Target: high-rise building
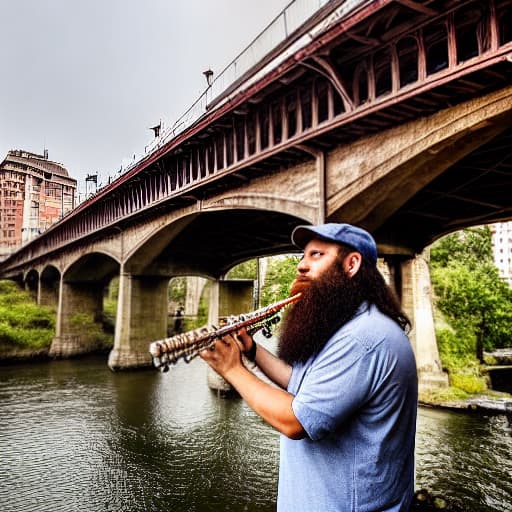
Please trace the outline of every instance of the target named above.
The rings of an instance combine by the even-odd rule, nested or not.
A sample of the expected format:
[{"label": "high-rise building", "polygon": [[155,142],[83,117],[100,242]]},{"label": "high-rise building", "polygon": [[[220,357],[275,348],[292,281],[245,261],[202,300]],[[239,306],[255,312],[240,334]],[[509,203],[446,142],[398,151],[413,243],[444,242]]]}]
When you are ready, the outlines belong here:
[{"label": "high-rise building", "polygon": [[492,239],[494,258],[495,264],[498,268],[501,279],[502,277],[512,287],[512,221],[508,222],[497,223],[490,226],[492,234]]},{"label": "high-rise building", "polygon": [[4,259],[24,244],[37,236],[58,220],[75,206],[75,194],[77,186],[77,181],[69,176],[68,171],[60,164],[49,160],[47,151],[40,155],[21,150],[11,150],[0,164],[0,259]]}]

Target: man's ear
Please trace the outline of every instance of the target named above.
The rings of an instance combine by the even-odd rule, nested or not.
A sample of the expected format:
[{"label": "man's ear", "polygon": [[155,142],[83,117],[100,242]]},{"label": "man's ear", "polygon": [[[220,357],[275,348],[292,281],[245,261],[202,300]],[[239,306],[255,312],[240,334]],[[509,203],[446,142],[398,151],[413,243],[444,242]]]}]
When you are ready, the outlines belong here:
[{"label": "man's ear", "polygon": [[349,277],[353,277],[358,271],[362,263],[362,257],[360,253],[356,252],[350,252],[345,258],[343,263],[343,267],[349,276]]}]

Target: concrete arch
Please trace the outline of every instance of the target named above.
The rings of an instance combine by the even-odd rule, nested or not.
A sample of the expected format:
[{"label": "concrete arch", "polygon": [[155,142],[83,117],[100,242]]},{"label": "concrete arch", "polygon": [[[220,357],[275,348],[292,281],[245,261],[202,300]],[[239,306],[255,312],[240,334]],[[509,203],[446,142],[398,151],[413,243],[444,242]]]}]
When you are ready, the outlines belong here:
[{"label": "concrete arch", "polygon": [[[263,193],[241,192],[234,194],[225,195],[220,198],[208,203],[203,206],[203,210],[213,210],[220,209],[225,210],[252,209],[276,212],[301,218],[305,222],[313,223],[317,220],[318,212],[318,207],[316,204],[312,205],[307,204],[303,198],[298,199],[290,195],[262,192]],[[289,185],[287,189],[289,191]]]},{"label": "concrete arch", "polygon": [[197,275],[215,279],[220,277],[235,264],[259,256],[296,251],[290,240],[290,233],[296,225],[309,222],[307,218],[302,218],[284,213],[252,207],[241,207],[237,204],[227,208],[218,205],[214,208],[208,208],[179,218],[162,226],[158,226],[141,241],[124,263],[124,271],[130,274],[160,276]]},{"label": "concrete arch", "polygon": [[[120,263],[110,256],[100,252],[90,252],[82,255],[67,266],[61,275],[58,299],[58,308],[56,326],[56,334],[50,349],[50,355],[54,357],[69,357],[91,352],[105,348],[106,336],[103,330],[103,305],[105,288],[113,277],[119,275]],[[49,276],[55,276],[55,271],[48,271]]]},{"label": "concrete arch", "polygon": [[189,223],[193,221],[198,214],[187,210],[171,217],[166,218],[165,222],[161,222],[150,226],[144,232],[142,237],[139,233],[130,234],[132,242],[126,252],[123,264],[124,271],[135,275],[144,273],[147,268],[167,245],[184,230]]},{"label": "concrete arch", "polygon": [[68,283],[73,282],[92,282],[105,284],[109,282],[114,276],[119,274],[120,262],[113,257],[105,252],[99,251],[93,251],[93,252],[82,254],[71,262],[67,264],[62,273],[63,281]]},{"label": "concrete arch", "polygon": [[118,226],[112,226],[103,232],[101,238],[91,240],[87,243],[81,244],[80,246],[75,252],[79,256],[72,255],[73,262],[66,260],[66,267],[75,261],[84,254],[93,253],[102,254],[120,263],[123,257],[123,251],[124,231]]},{"label": "concrete arch", "polygon": [[31,269],[24,275],[24,284],[26,289],[36,301],[38,296],[39,280],[39,272],[35,269]]},{"label": "concrete arch", "polygon": [[40,275],[39,284],[39,289],[38,304],[53,307],[58,307],[59,288],[60,290],[61,271],[54,265],[49,264],[43,268]]},{"label": "concrete arch", "polygon": [[[408,255],[419,253],[436,238],[456,229],[476,224],[475,220],[464,220],[454,207],[449,221],[433,222],[435,216],[444,212],[433,212],[430,225],[420,226],[411,219],[410,210],[414,209],[414,199],[436,179],[450,172],[457,172],[457,164],[484,145],[498,138],[512,126],[512,86],[487,96],[464,103],[426,118],[411,122],[388,131],[384,137],[380,134],[360,140],[346,148],[342,147],[330,154],[327,159],[328,181],[328,220],[343,220],[364,226],[375,235],[382,251],[390,254],[402,253]],[[460,180],[460,185],[464,185],[465,173],[459,172],[452,181]],[[487,222],[500,220],[496,218],[488,218]],[[404,209],[405,204],[411,204],[410,208]],[[418,203],[418,208],[424,207],[422,203]]]},{"label": "concrete arch", "polygon": [[61,272],[59,268],[55,265],[51,264],[48,264],[42,269],[41,274],[41,279],[51,281],[58,277],[60,278]]}]

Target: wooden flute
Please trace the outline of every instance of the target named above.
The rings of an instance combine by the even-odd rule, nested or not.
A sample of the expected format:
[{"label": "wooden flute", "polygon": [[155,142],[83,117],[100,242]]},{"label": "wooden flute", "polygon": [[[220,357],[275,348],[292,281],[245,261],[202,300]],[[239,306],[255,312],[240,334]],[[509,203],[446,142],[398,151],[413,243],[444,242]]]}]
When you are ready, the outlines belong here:
[{"label": "wooden flute", "polygon": [[202,351],[213,346],[216,340],[245,327],[250,335],[260,330],[264,336],[271,337],[272,327],[281,320],[279,313],[287,306],[300,300],[301,293],[295,295],[251,312],[228,317],[224,325],[219,327],[211,326],[206,326],[170,337],[152,342],[149,347],[149,351],[152,355],[154,367],[163,371],[167,371],[170,364],[176,364],[180,358],[188,363]]}]

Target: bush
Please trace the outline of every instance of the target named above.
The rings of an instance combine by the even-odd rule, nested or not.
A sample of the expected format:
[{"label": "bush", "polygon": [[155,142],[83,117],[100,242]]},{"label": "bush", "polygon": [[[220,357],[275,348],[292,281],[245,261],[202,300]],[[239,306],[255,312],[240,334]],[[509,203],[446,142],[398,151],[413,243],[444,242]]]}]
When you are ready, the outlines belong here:
[{"label": "bush", "polygon": [[49,347],[54,336],[55,324],[55,313],[51,308],[39,306],[34,304],[30,294],[20,289],[13,281],[0,281],[0,343],[4,346],[15,348],[40,348]]},{"label": "bush", "polygon": [[497,348],[504,348],[512,344],[512,289],[500,277],[493,260],[491,232],[489,227],[464,230],[447,236],[434,243],[431,249],[431,273],[432,283],[435,294],[435,307],[441,312],[457,333],[462,348],[473,351],[479,360],[483,362],[483,350],[491,351]]},{"label": "bush", "polygon": [[455,373],[450,376],[450,384],[454,387],[466,392],[470,394],[477,394],[486,391],[487,387],[485,378],[479,375],[472,374],[466,373]]},{"label": "bush", "polygon": [[439,353],[444,368],[448,371],[450,378],[451,391],[448,393],[453,401],[455,390],[460,391],[462,398],[466,398],[468,395],[481,393],[487,390],[487,384],[486,379],[481,373],[481,366],[475,356],[475,352],[474,348],[476,343],[475,337],[470,330],[464,328],[464,326],[460,326],[458,331],[448,327],[444,327],[436,331],[436,335]]},{"label": "bush", "polygon": [[468,330],[461,328],[462,332],[456,331],[448,326],[440,329],[436,330],[436,337],[440,357],[443,367],[451,371],[466,367],[469,363],[471,365],[478,364],[475,354],[475,348],[476,343],[475,336]]},{"label": "bush", "polygon": [[96,323],[89,315],[83,313],[79,313],[71,316],[70,322],[74,332],[87,333],[87,337],[94,343],[102,347],[108,347],[113,345],[113,336],[104,332],[101,324]]},{"label": "bush", "polygon": [[40,348],[49,347],[54,336],[53,330],[38,328],[23,328],[10,325],[6,322],[0,322],[0,343],[4,346],[15,348]]}]

